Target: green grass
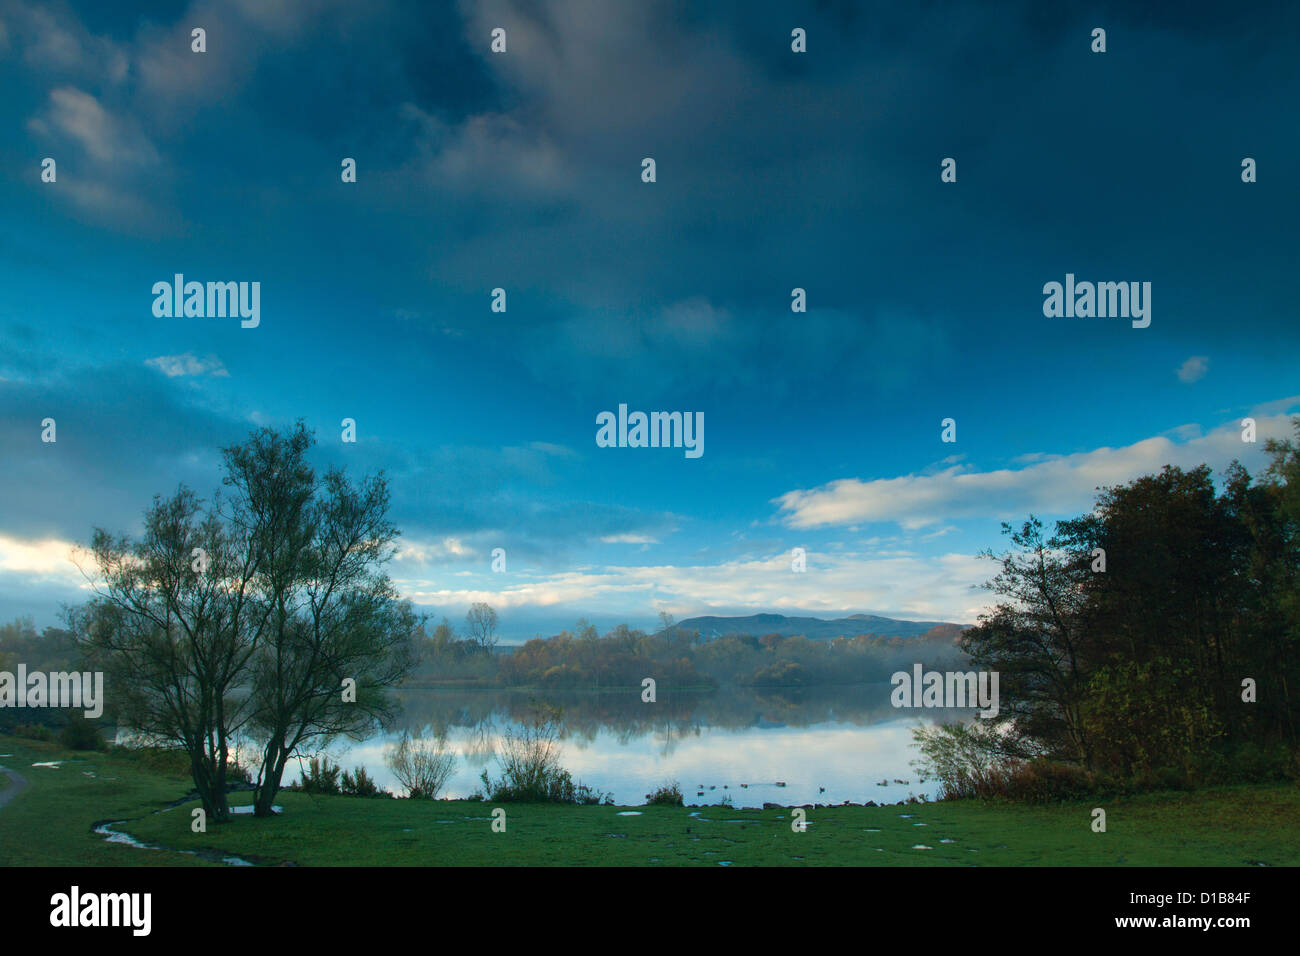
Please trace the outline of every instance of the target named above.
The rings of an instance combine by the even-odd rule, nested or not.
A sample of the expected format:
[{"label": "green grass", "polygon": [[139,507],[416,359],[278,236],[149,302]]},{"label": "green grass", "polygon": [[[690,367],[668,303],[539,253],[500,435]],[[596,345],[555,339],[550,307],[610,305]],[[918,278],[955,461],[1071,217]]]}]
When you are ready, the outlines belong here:
[{"label": "green grass", "polygon": [[[291,861],[301,865],[720,865],[1011,865],[1184,865],[1189,866],[1300,865],[1300,789],[1293,784],[1208,789],[1191,793],[1169,792],[1045,807],[1010,806],[967,801],[873,808],[847,807],[808,811],[808,831],[791,832],[791,810],[737,810],[729,808],[638,807],[642,816],[618,817],[619,808],[506,804],[507,832],[491,832],[491,803],[376,800],[283,793],[277,799],[285,813],[269,821],[242,816],[197,835],[190,830],[192,802],[165,813],[153,812],[190,790],[188,778],[143,768],[138,761],[98,754],[69,754],[52,745],[0,737],[0,752],[16,754],[4,762],[26,775],[32,787],[0,811],[0,860],[17,864],[195,865],[198,857],[111,845],[89,832],[93,820],[131,819],[120,828],[141,840],[177,849],[218,850],[264,863]],[[1106,808],[1108,833],[1091,831],[1092,807]],[[33,761],[72,758],[58,770],[29,767]],[[236,794],[231,803],[248,804],[248,794]]]},{"label": "green grass", "polygon": [[[193,784],[186,778],[143,767],[138,761],[89,752],[68,752],[56,744],[0,736],[0,752],[14,755],[3,759],[3,765],[22,774],[30,786],[0,810],[0,862],[11,865],[194,865],[202,861],[176,853],[138,850],[121,844],[110,844],[91,832],[96,821],[125,819],[145,814],[183,796]],[[59,768],[32,767],[35,762],[66,760]]]}]

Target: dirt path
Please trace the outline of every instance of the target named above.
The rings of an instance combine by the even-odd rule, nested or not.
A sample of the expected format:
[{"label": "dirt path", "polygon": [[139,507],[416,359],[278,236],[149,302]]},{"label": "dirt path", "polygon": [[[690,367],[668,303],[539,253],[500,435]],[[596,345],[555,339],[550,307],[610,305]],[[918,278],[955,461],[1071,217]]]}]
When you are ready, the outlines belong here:
[{"label": "dirt path", "polygon": [[2,808],[11,800],[26,789],[28,786],[28,782],[23,776],[12,770],[6,769],[0,772],[4,772],[10,779],[11,785],[0,791],[0,808]]}]

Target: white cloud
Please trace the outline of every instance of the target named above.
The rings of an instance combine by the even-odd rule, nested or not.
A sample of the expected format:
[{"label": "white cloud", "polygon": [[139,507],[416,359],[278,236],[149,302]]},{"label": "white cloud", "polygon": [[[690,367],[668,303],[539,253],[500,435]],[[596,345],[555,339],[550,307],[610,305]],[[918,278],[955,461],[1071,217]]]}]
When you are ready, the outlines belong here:
[{"label": "white cloud", "polygon": [[[1243,444],[1238,420],[1232,420],[1207,434],[1179,442],[1161,435],[1119,448],[1106,447],[1069,455],[1050,455],[1023,468],[978,472],[957,465],[932,474],[913,474],[891,479],[839,479],[813,489],[789,491],[774,500],[787,527],[813,528],[846,524],[857,521],[896,522],[905,528],[914,529],[957,518],[1077,513],[1091,508],[1097,488],[1124,483],[1143,474],[1158,472],[1165,464],[1188,468],[1205,463],[1220,471],[1235,458],[1248,465],[1262,454],[1263,441],[1268,437],[1287,438],[1293,431],[1287,415],[1262,416],[1257,412],[1258,443]],[[1298,398],[1292,398],[1285,407],[1296,405]]]},{"label": "white cloud", "polygon": [[218,356],[211,355],[201,359],[189,352],[177,355],[160,356],[146,360],[146,364],[159,370],[168,377],[210,375],[214,377],[230,377]]},{"label": "white cloud", "polygon": [[3,4],[8,26],[0,22],[0,51],[4,51],[8,33],[12,32],[16,47],[21,50],[24,62],[47,78],[54,73],[72,75],[99,82],[107,79],[116,84],[127,78],[129,59],[125,50],[111,38],[92,35],[72,14],[58,9],[53,4],[27,3],[12,0]]},{"label": "white cloud", "polygon": [[76,547],[73,543],[56,539],[26,540],[0,535],[0,570],[20,574],[38,575],[44,577],[65,577],[80,584],[84,579],[71,559]]},{"label": "white cloud", "polygon": [[[1279,415],[1284,415],[1292,411],[1300,402],[1300,395],[1297,395],[1259,404],[1253,408],[1250,414],[1257,419]],[[1288,437],[1291,429],[1288,427]]]},{"label": "white cloud", "polygon": [[460,538],[448,536],[440,540],[423,542],[405,541],[400,545],[394,559],[399,567],[408,565],[415,566],[439,564],[454,560],[466,559],[478,556],[479,552],[471,546],[467,545]]},{"label": "white cloud", "polygon": [[[662,6],[654,3],[604,4],[581,0],[559,0],[546,4],[518,3],[513,0],[459,0],[469,39],[501,82],[527,93],[530,108],[543,111],[540,124],[568,136],[600,128],[615,142],[623,132],[643,133],[651,139],[675,124],[680,106],[689,103],[695,112],[714,109],[711,100],[698,96],[700,88],[712,89],[727,106],[753,84],[752,66],[738,55],[724,35],[712,30],[701,44],[676,44],[667,58],[662,47],[646,40],[661,34]],[[508,55],[491,54],[486,40],[492,28],[508,23]],[[701,123],[715,118],[701,113]]]},{"label": "white cloud", "polygon": [[1192,356],[1185,361],[1177,371],[1179,380],[1188,384],[1198,381],[1204,377],[1208,370],[1208,356]]},{"label": "white cloud", "polygon": [[971,623],[988,604],[980,585],[993,575],[992,564],[979,556],[954,553],[931,556],[840,553],[811,556],[805,573],[793,573],[788,550],[767,557],[695,566],[632,566],[576,569],[495,586],[447,588],[432,581],[408,579],[399,583],[404,595],[423,605],[462,607],[481,600],[501,610],[572,607],[575,613],[627,614],[636,609],[667,610],[679,616],[703,613],[803,610],[833,614],[867,609],[906,618],[937,619]]},{"label": "white cloud", "polygon": [[[571,607],[574,614],[649,615],[664,609],[680,617],[701,613],[807,610],[829,615],[866,610],[902,617],[972,623],[988,603],[978,586],[992,575],[992,563],[975,555],[953,553],[929,556],[867,552],[820,554],[810,557],[806,573],[792,573],[788,550],[760,558],[691,566],[613,566],[579,569],[532,578],[506,575],[453,573],[448,578],[480,577],[485,586],[442,586],[432,568],[446,559],[462,560],[476,553],[457,538],[403,545],[393,567],[395,582],[404,596],[420,604],[462,608],[482,600],[501,610]],[[53,539],[26,540],[0,535],[0,570],[11,588],[72,594],[90,587],[74,561],[78,548],[71,542]]]},{"label": "white cloud", "polygon": [[528,442],[527,448],[537,452],[552,456],[571,459],[580,457],[577,452],[569,447],[549,442],[539,441]]},{"label": "white cloud", "polygon": [[29,125],[36,133],[53,129],[77,141],[90,156],[105,164],[135,164],[144,165],[156,163],[159,157],[155,148],[139,129],[130,122],[116,117],[103,107],[95,97],[79,89],[65,86],[52,90],[49,95],[49,107],[43,120],[38,120]]},{"label": "white cloud", "polygon": [[543,195],[570,195],[579,187],[581,178],[570,168],[558,146],[543,132],[531,132],[518,120],[508,115],[487,113],[470,116],[454,127],[410,102],[400,108],[403,118],[416,123],[421,131],[419,149],[430,179],[440,184],[453,184],[462,189],[497,194],[503,189]]}]

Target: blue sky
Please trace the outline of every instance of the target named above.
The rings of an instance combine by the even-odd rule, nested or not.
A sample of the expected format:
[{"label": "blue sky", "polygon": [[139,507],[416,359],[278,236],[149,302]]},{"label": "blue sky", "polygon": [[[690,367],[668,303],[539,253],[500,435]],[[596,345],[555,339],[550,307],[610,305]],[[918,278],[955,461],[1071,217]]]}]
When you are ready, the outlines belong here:
[{"label": "blue sky", "polygon": [[[1126,4],[1000,6],[732,3],[320,3],[310,15],[291,2],[92,4],[0,2],[0,527],[0,615],[54,623],[59,603],[86,595],[71,555],[96,525],[132,531],[152,496],[185,482],[205,493],[218,486],[217,450],[256,427],[305,420],[319,433],[318,462],[389,473],[404,550],[391,569],[402,591],[434,614],[459,618],[474,599],[495,604],[509,639],[587,619],[647,626],[657,615],[793,610],[972,621],[987,601],[981,548],[1000,546],[999,521],[1080,514],[1095,489],[1171,464],[1260,465],[1263,438],[1288,434],[1286,414],[1300,412],[1295,285],[1299,196],[1295,9],[1180,7],[1177,14],[1132,13]],[[151,286],[179,272],[191,280],[261,282],[261,325],[243,330],[236,318],[155,318]],[[596,415],[618,408],[704,412],[705,452],[596,447]],[[1077,279],[1152,283],[1151,322],[1043,316],[1044,283]],[[1255,416],[1261,442],[1241,443],[1238,422]],[[357,420],[358,443],[340,443],[342,418]],[[792,288],[807,289],[808,312],[790,312]],[[1107,53],[1090,52],[1092,28],[1107,29]],[[1258,161],[1258,183],[1241,182],[1242,158]],[[58,442],[39,441],[44,417],[57,419]],[[807,549],[807,573],[790,571],[792,548]],[[494,547],[507,549],[507,573],[489,571]],[[808,53],[790,51],[792,28],[806,29]],[[957,159],[957,182],[939,181],[944,157]],[[356,158],[357,183],[341,182],[342,158]],[[507,52],[489,52],[493,28],[506,29]],[[939,441],[943,418],[957,420],[957,442]],[[191,52],[192,28],[206,29],[207,53]],[[42,158],[57,160],[57,182],[41,182]],[[657,160],[657,182],[640,181],[645,156]],[[507,312],[489,310],[496,287],[507,290]]]}]

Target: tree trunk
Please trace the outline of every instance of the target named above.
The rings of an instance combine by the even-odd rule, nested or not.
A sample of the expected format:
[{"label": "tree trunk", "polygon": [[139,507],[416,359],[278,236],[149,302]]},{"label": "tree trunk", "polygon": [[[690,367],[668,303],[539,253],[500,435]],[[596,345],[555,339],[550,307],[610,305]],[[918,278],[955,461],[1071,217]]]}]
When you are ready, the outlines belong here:
[{"label": "tree trunk", "polygon": [[269,740],[264,753],[262,771],[262,781],[255,797],[254,816],[264,818],[272,816],[274,800],[280,790],[282,778],[288,755],[278,739]]},{"label": "tree trunk", "polygon": [[225,786],[224,775],[215,773],[202,754],[196,753],[191,755],[192,776],[206,815],[214,822],[226,822],[230,817]]}]

